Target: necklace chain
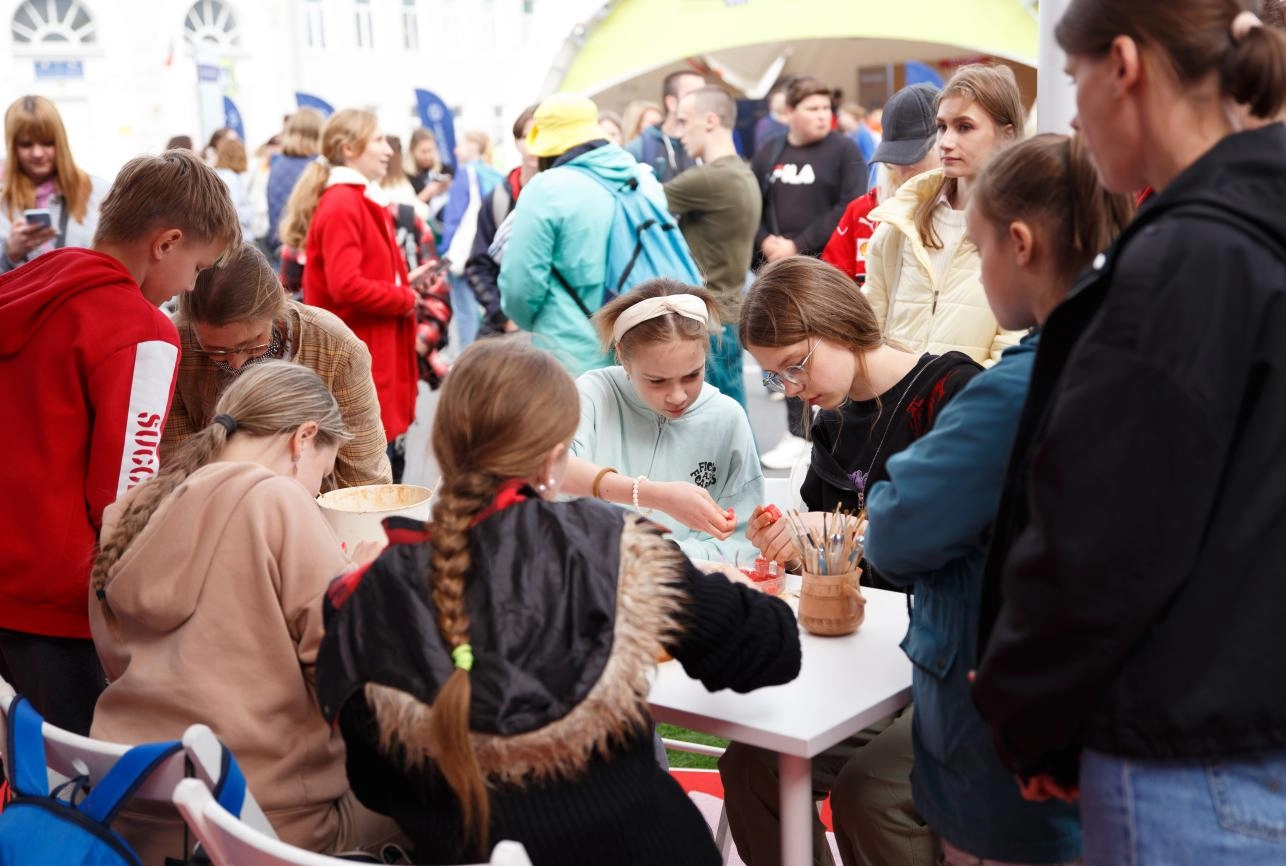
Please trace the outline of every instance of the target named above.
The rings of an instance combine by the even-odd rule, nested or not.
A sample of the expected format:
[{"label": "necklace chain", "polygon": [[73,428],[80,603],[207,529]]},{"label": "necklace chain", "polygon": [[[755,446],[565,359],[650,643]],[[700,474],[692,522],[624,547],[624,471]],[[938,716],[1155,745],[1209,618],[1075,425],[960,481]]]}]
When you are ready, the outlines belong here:
[{"label": "necklace chain", "polygon": [[858,490],[859,498],[859,510],[865,509],[865,492],[869,486],[871,474],[881,452],[883,446],[907,395],[911,392],[915,384],[923,373],[931,364],[930,362],[921,367],[917,372],[899,398],[894,410],[889,416],[888,422],[864,476],[862,488]]}]

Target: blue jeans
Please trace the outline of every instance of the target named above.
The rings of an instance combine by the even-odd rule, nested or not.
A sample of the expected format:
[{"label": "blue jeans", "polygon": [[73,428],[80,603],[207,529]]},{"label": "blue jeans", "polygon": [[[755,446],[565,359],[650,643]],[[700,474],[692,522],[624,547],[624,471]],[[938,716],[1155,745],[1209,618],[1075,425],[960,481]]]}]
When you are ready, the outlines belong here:
[{"label": "blue jeans", "polygon": [[1220,863],[1241,866],[1280,866],[1286,862],[1286,749],[1213,759],[1137,760],[1085,750],[1081,760],[1080,784],[1085,866],[1213,866]]},{"label": "blue jeans", "polygon": [[705,375],[706,381],[737,402],[745,409],[746,405],[743,375],[742,346],[739,341],[737,327],[733,325],[723,325],[721,333],[711,336]]},{"label": "blue jeans", "polygon": [[451,274],[449,278],[453,320],[451,324],[455,332],[455,344],[453,348],[456,355],[470,345],[476,338],[480,321],[479,305],[472,287],[465,277]]}]

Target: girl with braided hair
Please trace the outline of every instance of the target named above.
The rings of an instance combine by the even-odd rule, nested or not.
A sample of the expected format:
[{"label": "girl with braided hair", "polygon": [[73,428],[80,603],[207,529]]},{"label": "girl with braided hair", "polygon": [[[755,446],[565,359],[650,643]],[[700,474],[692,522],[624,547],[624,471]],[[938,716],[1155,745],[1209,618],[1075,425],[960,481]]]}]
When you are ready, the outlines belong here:
[{"label": "girl with braided hair", "polygon": [[460,863],[483,859],[490,840],[520,840],[535,864],[718,864],[721,860],[700,813],[655,760],[647,704],[650,671],[663,648],[708,688],[745,691],[794,679],[800,659],[797,627],[786,603],[714,574],[700,573],[655,524],[595,499],[556,501],[579,419],[577,386],[552,355],[525,344],[488,340],[464,351],[445,383],[431,438],[442,473],[430,526],[396,518],[386,522],[391,544],[373,564],[335,580],[328,594],[326,633],[318,660],[318,695],[325,716],[338,724],[347,744],[349,781],[365,806],[394,817],[413,842],[415,863]]},{"label": "girl with braided hair", "polygon": [[[212,422],[183,442],[156,477],[136,487],[106,510],[99,551],[90,578],[90,623],[95,645],[110,683],[95,706],[92,737],[129,744],[178,738],[193,723],[206,723],[239,760],[251,790],[282,839],[309,850],[330,852],[377,845],[398,833],[391,822],[362,808],[349,793],[343,765],[343,744],[318,711],[313,688],[313,666],[322,632],[322,597],[330,578],[350,564],[313,500],[349,436],[334,398],[314,371],[293,362],[271,361],[244,370],[217,401]],[[145,866],[183,855],[183,823],[170,808],[160,812],[123,813],[112,826],[133,845]]]}]

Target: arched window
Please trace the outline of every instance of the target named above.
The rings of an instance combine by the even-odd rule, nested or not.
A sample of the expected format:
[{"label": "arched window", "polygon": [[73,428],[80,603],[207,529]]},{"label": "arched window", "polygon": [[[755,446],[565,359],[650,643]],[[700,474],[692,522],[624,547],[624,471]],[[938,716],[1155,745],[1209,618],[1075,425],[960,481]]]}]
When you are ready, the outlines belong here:
[{"label": "arched window", "polygon": [[184,26],[186,40],[192,45],[207,44],[219,49],[229,50],[240,47],[240,35],[236,17],[231,4],[218,0],[197,0],[188,11]]},{"label": "arched window", "polygon": [[28,0],[18,7],[13,16],[11,27],[14,44],[29,46],[56,43],[68,45],[91,45],[96,43],[96,25],[91,14],[80,0]]}]

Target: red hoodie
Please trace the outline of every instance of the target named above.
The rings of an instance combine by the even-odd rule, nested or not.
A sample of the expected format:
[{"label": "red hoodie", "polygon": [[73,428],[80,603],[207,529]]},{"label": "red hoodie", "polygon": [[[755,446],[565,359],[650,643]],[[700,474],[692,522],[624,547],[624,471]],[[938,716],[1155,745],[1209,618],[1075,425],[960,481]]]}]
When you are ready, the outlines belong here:
[{"label": "red hoodie", "polygon": [[0,431],[0,595],[0,628],[47,636],[90,638],[87,607],[89,574],[103,509],[130,487],[156,474],[158,448],[175,380],[179,350],[178,335],[172,322],[145,298],[125,267],[109,256],[86,249],[68,248],[47,253],[0,277],[0,389],[8,406]]},{"label": "red hoodie", "polygon": [[833,265],[856,279],[859,284],[865,281],[867,254],[870,242],[877,224],[869,219],[868,215],[878,204],[876,190],[873,189],[864,195],[850,202],[821,255],[821,259]]}]

